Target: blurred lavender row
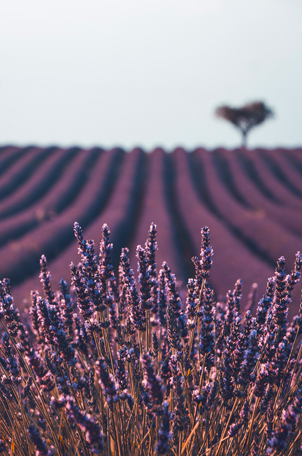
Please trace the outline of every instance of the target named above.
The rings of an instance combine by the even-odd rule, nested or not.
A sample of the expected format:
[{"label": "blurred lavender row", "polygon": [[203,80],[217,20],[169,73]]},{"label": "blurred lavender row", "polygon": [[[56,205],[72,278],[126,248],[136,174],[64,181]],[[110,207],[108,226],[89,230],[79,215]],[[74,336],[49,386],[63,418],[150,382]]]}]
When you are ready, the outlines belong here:
[{"label": "blurred lavender row", "polygon": [[[54,283],[58,284],[63,276],[70,286],[68,263],[76,260],[75,241],[70,228],[75,220],[79,222],[89,237],[99,243],[101,239],[100,227],[106,222],[111,228],[115,248],[112,259],[114,269],[117,274],[121,249],[126,246],[130,251],[130,260],[136,279],[135,254],[136,245],[144,243],[145,235],[152,221],[158,225],[157,239],[159,244],[158,263],[167,262],[177,277],[181,290],[185,290],[187,280],[195,272],[190,258],[199,250],[199,230],[201,226],[211,226],[211,236],[215,246],[216,258],[209,281],[217,296],[223,296],[239,277],[243,280],[242,298],[246,300],[253,282],[258,284],[257,299],[265,292],[267,277],[273,275],[276,257],[292,258],[297,250],[301,250],[302,224],[301,215],[302,193],[302,167],[301,150],[274,149],[234,150],[217,149],[212,151],[199,148],[191,152],[178,147],[170,154],[159,148],[147,153],[139,148],[126,152],[119,148],[108,150],[97,148],[86,150],[75,147],[64,149],[57,147],[41,148],[32,146],[24,148],[0,147],[0,277],[10,277],[16,304],[21,310],[24,298],[30,299],[30,289],[42,290],[38,279],[39,261],[42,254],[46,255],[52,274]],[[291,318],[298,311],[297,307],[289,310]],[[294,289],[295,302],[299,301],[299,291]],[[286,272],[291,272],[288,262]]]}]

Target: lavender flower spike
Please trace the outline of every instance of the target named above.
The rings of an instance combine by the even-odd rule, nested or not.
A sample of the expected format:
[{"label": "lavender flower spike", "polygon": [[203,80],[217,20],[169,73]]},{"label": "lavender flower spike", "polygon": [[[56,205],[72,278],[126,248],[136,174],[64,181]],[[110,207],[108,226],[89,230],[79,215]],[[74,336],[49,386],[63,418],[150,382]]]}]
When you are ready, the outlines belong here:
[{"label": "lavender flower spike", "polygon": [[172,415],[169,411],[169,404],[168,400],[163,402],[163,407],[161,419],[161,425],[158,434],[158,440],[156,444],[155,450],[156,450],[158,454],[166,454],[170,449],[170,445],[169,443],[172,438],[172,434],[170,430],[170,423]]},{"label": "lavender flower spike", "polygon": [[144,378],[143,383],[144,387],[148,390],[150,396],[151,402],[153,405],[153,410],[155,414],[159,412],[160,407],[162,404],[164,398],[163,394],[165,389],[159,376],[155,374],[152,364],[152,359],[150,355],[145,352],[142,357],[142,361],[144,372]]},{"label": "lavender flower spike", "polygon": [[105,398],[110,409],[113,410],[113,404],[118,401],[119,397],[118,396],[118,386],[115,381],[113,375],[109,373],[106,363],[104,358],[102,358],[96,362],[96,370],[99,377],[99,382],[102,387]]},{"label": "lavender flower spike", "polygon": [[93,454],[101,454],[103,449],[104,443],[104,439],[103,434],[98,423],[94,417],[90,414],[84,411],[80,410],[78,406],[75,403],[73,397],[67,395],[66,400],[66,411],[69,418],[73,421],[75,421],[85,434],[85,437]]},{"label": "lavender flower spike", "polygon": [[54,448],[52,447],[51,446],[48,450],[46,443],[41,437],[38,429],[35,425],[31,424],[28,428],[28,433],[31,440],[35,446],[36,448],[36,455],[39,456],[52,456],[54,453]]}]

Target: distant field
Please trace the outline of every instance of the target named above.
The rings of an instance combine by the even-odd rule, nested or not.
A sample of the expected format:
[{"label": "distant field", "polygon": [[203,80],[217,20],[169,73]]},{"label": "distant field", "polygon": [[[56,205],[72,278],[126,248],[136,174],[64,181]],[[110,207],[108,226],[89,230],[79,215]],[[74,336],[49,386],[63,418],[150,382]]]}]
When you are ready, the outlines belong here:
[{"label": "distant field", "polygon": [[[95,239],[97,252],[103,223],[107,223],[111,230],[114,247],[114,263],[117,268],[121,247],[130,247],[132,266],[136,270],[135,248],[137,244],[144,244],[150,223],[154,222],[158,229],[158,246],[157,261],[158,269],[166,259],[182,287],[195,272],[190,258],[200,252],[200,228],[209,225],[214,253],[210,282],[218,296],[232,288],[237,278],[243,279],[245,301],[253,281],[259,284],[259,298],[264,291],[267,278],[273,275],[277,258],[284,254],[289,272],[292,268],[297,250],[302,250],[302,149],[290,150],[283,149],[243,151],[218,149],[212,152],[198,148],[192,154],[178,148],[171,154],[159,149],[147,154],[137,148],[129,153],[118,149],[107,151],[98,148],[90,150],[28,147],[29,148],[1,147],[0,152],[0,278],[10,277],[13,287],[12,293],[18,306],[22,307],[23,298],[27,298],[31,289],[39,289],[39,257],[44,253],[47,258],[55,290],[61,277],[70,282],[69,263],[79,261],[72,224],[77,220],[84,230],[85,238]],[[298,286],[295,297],[297,311],[300,291]]]}]

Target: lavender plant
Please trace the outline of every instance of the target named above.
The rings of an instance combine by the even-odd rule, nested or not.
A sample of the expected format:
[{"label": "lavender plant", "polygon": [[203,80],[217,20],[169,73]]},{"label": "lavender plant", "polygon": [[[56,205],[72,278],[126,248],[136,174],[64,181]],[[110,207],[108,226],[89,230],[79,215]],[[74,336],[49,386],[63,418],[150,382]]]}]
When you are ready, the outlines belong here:
[{"label": "lavender plant", "polygon": [[23,320],[15,306],[8,279],[0,280],[0,321],[3,328],[0,345],[0,454],[7,456],[59,455],[86,456],[97,454],[107,456],[153,456],[165,454],[171,456],[247,456],[252,455],[291,456],[302,455],[302,380],[301,376],[302,362],[302,299],[299,305],[299,313],[292,321],[288,322],[288,306],[292,305],[292,289],[300,281],[301,255],[297,253],[293,271],[286,275],[284,257],[279,258],[274,277],[269,278],[265,294],[257,304],[254,289],[247,303],[242,303],[242,284],[239,279],[232,290],[227,291],[225,302],[217,302],[209,281],[213,253],[208,226],[202,229],[200,258],[194,257],[195,277],[188,280],[186,300],[182,302],[175,277],[166,262],[158,272],[155,258],[156,244],[156,226],[152,223],[145,246],[137,248],[137,277],[130,265],[128,249],[122,249],[118,280],[115,275],[111,257],[110,227],[104,225],[99,257],[95,254],[94,241],[85,240],[80,226],[76,222],[74,229],[81,261],[78,265],[71,264],[71,290],[63,278],[56,293],[53,288],[46,258],[42,255],[40,278],[44,296],[33,290],[29,321]]}]

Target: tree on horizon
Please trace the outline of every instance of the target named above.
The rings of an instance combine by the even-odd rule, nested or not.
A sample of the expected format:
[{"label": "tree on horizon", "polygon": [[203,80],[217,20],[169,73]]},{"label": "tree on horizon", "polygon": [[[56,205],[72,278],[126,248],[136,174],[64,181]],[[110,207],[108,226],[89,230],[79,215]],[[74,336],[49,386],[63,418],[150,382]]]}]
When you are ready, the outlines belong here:
[{"label": "tree on horizon", "polygon": [[216,116],[230,122],[239,129],[242,135],[242,147],[246,147],[247,143],[247,136],[250,130],[256,126],[264,122],[265,120],[274,116],[274,113],[272,109],[265,105],[265,103],[261,101],[257,101],[246,104],[240,108],[235,108],[225,105],[218,107],[215,112]]}]

